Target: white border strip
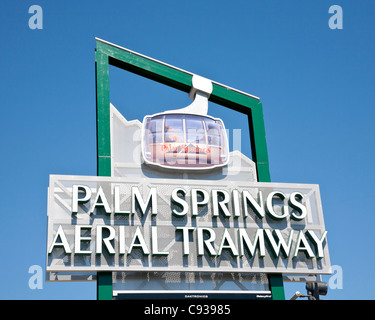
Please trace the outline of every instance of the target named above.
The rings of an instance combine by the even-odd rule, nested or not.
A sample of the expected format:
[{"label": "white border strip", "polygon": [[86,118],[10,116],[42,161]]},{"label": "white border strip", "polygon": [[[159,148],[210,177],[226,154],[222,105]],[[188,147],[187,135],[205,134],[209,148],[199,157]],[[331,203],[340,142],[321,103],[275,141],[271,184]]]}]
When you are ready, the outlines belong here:
[{"label": "white border strip", "polygon": [[271,294],[271,291],[264,291],[242,290],[188,290],[190,291],[184,290],[115,290],[117,289],[113,290],[113,296],[117,296],[119,294],[185,294],[189,295],[200,294]]}]

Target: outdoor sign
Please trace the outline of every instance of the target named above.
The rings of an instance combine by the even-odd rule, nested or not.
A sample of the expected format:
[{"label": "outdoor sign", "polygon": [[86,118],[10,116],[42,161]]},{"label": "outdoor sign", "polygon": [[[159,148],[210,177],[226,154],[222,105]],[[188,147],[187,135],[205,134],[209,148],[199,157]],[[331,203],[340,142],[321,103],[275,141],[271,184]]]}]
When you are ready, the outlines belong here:
[{"label": "outdoor sign", "polygon": [[318,186],[298,184],[227,182],[201,180],[189,181],[162,179],[68,176],[51,176],[48,210],[49,214],[48,251],[47,271],[175,271],[208,272],[272,272],[316,274],[329,273],[328,251]]},{"label": "outdoor sign", "polygon": [[[144,118],[143,125],[138,121],[128,121],[111,105],[111,124],[113,156],[111,177],[68,176],[50,175],[48,213],[47,272],[147,271],[200,272],[244,272],[322,274],[331,272],[327,244],[327,233],[324,224],[318,185],[256,182],[254,163],[239,152],[226,153],[228,144],[222,120],[206,117],[173,113]],[[175,126],[174,135],[183,138],[179,143],[195,142],[195,148],[210,148],[215,145],[206,144],[214,134],[208,130],[201,130],[207,124],[216,124],[218,144],[225,152],[217,152],[215,159],[206,157],[207,153],[198,151],[186,151],[183,158],[177,151],[167,158],[169,148],[163,147],[169,143],[159,136],[168,134],[163,128]],[[142,161],[150,145],[145,146],[151,140],[151,148],[160,149],[150,157],[150,163]],[[185,130],[191,125],[188,121],[193,121],[197,130]],[[223,155],[228,165],[216,168],[210,164],[223,165]],[[206,146],[196,143],[202,136]],[[188,136],[195,136],[190,142]],[[156,125],[152,129],[152,120]],[[196,166],[199,170],[193,171]]]},{"label": "outdoor sign", "polygon": [[[285,299],[282,274],[289,274],[291,278],[332,273],[318,185],[311,184],[271,183],[265,134],[262,104],[259,98],[97,38],[95,57],[97,136],[97,176],[71,176],[51,175],[48,196],[48,222],[46,268],[47,281],[84,281],[96,280],[98,299],[130,299],[145,294],[154,297],[183,295],[190,297],[216,297],[223,293],[251,299]],[[144,115],[142,123],[137,119],[128,120],[110,103],[109,86],[109,64],[188,93],[193,102],[187,107]],[[237,150],[229,151],[228,133],[223,120],[208,115],[208,100],[248,116],[252,160]]]}]

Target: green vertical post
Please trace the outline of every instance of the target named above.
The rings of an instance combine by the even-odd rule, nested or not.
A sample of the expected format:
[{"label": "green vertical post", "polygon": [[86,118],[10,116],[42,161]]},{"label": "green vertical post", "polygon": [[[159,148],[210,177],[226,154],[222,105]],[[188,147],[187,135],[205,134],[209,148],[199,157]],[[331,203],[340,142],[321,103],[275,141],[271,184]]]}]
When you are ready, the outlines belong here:
[{"label": "green vertical post", "polygon": [[253,161],[256,163],[257,168],[258,182],[270,182],[271,180],[270,176],[268,154],[266,140],[266,136],[264,124],[263,112],[262,103],[259,101],[257,106],[252,108],[250,113],[248,117],[249,119],[249,126],[251,141],[251,145]]},{"label": "green vertical post", "polygon": [[[267,148],[262,104],[263,103],[259,102],[258,106],[251,109],[251,113],[249,116],[249,124],[251,139],[253,160],[256,162],[258,179],[259,182],[271,182],[269,167],[268,153]],[[285,293],[283,283],[283,279],[282,274],[269,274],[268,277],[273,300],[285,300]]]},{"label": "green vertical post", "polygon": [[112,282],[112,272],[98,272],[97,275],[97,300],[112,300],[113,293]]},{"label": "green vertical post", "polygon": [[[99,51],[96,51],[95,56],[96,88],[96,117],[97,125],[96,123],[97,133],[97,176],[111,176],[111,159],[110,136],[110,111],[109,88],[109,67],[108,56]],[[97,272],[97,300],[112,300],[112,272]]]},{"label": "green vertical post", "polygon": [[270,287],[272,295],[272,299],[275,300],[285,300],[285,294],[283,282],[283,278],[282,274],[269,274],[268,276],[270,284]]},{"label": "green vertical post", "polygon": [[99,51],[96,51],[96,101],[97,107],[96,111],[97,131],[97,176],[111,176],[111,159],[110,136],[110,110],[109,87],[109,67],[108,56]]}]

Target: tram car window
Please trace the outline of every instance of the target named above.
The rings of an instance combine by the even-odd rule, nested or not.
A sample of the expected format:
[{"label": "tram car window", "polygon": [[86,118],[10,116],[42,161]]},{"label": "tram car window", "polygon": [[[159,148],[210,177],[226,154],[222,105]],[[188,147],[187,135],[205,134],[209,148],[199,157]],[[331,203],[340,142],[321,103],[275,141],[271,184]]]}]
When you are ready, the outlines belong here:
[{"label": "tram car window", "polygon": [[165,113],[145,117],[143,123],[143,142],[142,150],[144,159],[146,163],[164,167],[175,168],[198,169],[211,168],[226,165],[228,161],[228,143],[225,128],[222,120],[211,117],[191,114],[175,113]]}]

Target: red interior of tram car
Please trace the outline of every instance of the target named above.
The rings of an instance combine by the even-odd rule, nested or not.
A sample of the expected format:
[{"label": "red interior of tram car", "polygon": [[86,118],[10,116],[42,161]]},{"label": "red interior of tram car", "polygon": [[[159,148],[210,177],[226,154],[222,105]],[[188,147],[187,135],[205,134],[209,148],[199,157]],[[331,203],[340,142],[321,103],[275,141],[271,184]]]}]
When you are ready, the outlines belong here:
[{"label": "red interior of tram car", "polygon": [[200,168],[220,166],[226,164],[228,160],[228,151],[226,134],[222,120],[204,116],[185,114],[174,114],[166,113],[144,118],[144,123],[143,146],[144,158],[149,163],[169,167],[196,167]]}]

